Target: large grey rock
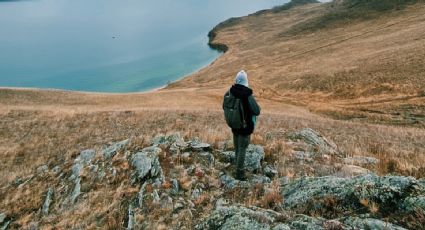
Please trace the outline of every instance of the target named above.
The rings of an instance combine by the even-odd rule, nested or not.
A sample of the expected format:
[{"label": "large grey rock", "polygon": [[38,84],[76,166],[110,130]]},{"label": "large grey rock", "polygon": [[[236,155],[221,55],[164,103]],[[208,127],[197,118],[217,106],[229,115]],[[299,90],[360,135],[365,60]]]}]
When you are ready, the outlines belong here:
[{"label": "large grey rock", "polygon": [[47,192],[45,200],[42,207],[42,213],[45,217],[46,216],[49,214],[50,203],[51,205],[53,194],[53,189],[51,188],[49,188]]},{"label": "large grey rock", "polygon": [[381,220],[370,218],[349,217],[344,220],[344,224],[350,227],[347,229],[375,229],[396,230],[408,230],[404,228],[390,223],[389,222],[385,222]]},{"label": "large grey rock", "polygon": [[416,197],[420,194],[423,194],[424,188],[419,184],[417,180],[411,177],[395,176],[387,176],[381,177],[371,174],[350,178],[341,178],[332,176],[312,178],[307,177],[298,179],[286,185],[281,188],[284,203],[283,207],[297,212],[308,213],[318,211],[322,211],[327,208],[325,203],[325,199],[333,199],[333,208],[342,212],[347,211],[354,212],[362,209],[363,205],[361,204],[361,200],[372,201],[378,205],[380,212],[392,212],[398,209],[402,209],[402,205],[404,200],[409,197]]},{"label": "large grey rock", "polygon": [[281,217],[281,214],[274,211],[253,207],[248,208],[243,206],[234,206],[226,207],[220,206],[214,211],[205,219],[199,224],[195,226],[195,229],[239,229],[243,230],[244,229],[248,230],[255,229],[269,229],[280,224],[277,220]]},{"label": "large grey rock", "polygon": [[116,153],[122,149],[130,143],[130,139],[126,139],[126,140],[121,141],[113,144],[103,149],[103,155],[105,159],[109,159],[113,158],[116,154]]},{"label": "large grey rock", "polygon": [[160,164],[158,155],[161,151],[161,149],[157,147],[148,147],[137,153],[132,156],[131,161],[131,165],[135,168],[137,177],[140,180],[142,180],[149,176],[153,178],[162,177],[162,169]]},{"label": "large grey rock", "polygon": [[310,128],[306,128],[299,131],[293,132],[288,134],[289,138],[293,139],[294,140],[300,140],[306,143],[312,147],[308,150],[311,151],[316,152],[321,154],[325,154],[338,155],[339,153],[338,149],[336,144],[330,140],[329,140],[316,131]]}]

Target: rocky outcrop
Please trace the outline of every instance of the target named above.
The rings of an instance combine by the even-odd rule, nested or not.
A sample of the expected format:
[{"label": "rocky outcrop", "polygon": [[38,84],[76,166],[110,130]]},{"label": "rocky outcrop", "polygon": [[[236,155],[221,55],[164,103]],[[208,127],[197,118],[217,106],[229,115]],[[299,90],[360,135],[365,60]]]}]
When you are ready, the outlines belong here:
[{"label": "rocky outcrop", "polygon": [[284,202],[283,208],[302,213],[325,213],[330,209],[338,214],[342,215],[346,211],[357,213],[367,213],[369,206],[376,205],[379,209],[379,213],[385,215],[395,211],[403,211],[405,208],[402,203],[408,202],[414,197],[420,199],[420,194],[424,194],[424,187],[419,184],[417,180],[411,177],[393,176],[387,176],[381,177],[371,174],[350,178],[342,178],[331,176],[315,178],[300,178],[282,187],[281,189]]},{"label": "rocky outcrop", "polygon": [[[129,229],[153,229],[166,226],[175,229],[206,229],[350,229],[404,229],[394,224],[409,225],[396,221],[392,215],[411,218],[425,208],[425,180],[417,180],[411,177],[393,176],[379,176],[371,174],[369,170],[355,164],[369,166],[374,160],[367,158],[340,158],[335,147],[314,131],[298,131],[297,142],[287,142],[288,151],[282,155],[290,166],[294,165],[307,172],[317,176],[316,166],[327,167],[331,176],[319,176],[301,177],[288,173],[286,177],[279,177],[280,173],[285,174],[281,162],[266,160],[264,148],[258,145],[249,145],[246,155],[246,181],[241,181],[234,178],[235,167],[232,163],[236,155],[226,147],[215,149],[209,144],[196,139],[187,142],[178,134],[160,135],[153,139],[150,146],[145,148],[129,146],[127,140],[115,143],[102,150],[103,157],[97,155],[97,151],[89,149],[82,151],[75,160],[55,166],[51,163],[37,167],[27,181],[20,179],[12,185],[17,187],[40,182],[48,177],[56,179],[55,183],[50,183],[40,199],[41,211],[33,225],[43,227],[43,221],[59,216],[58,213],[65,213],[65,209],[74,209],[91,203],[92,191],[106,184],[108,196],[114,199],[115,215],[120,217],[119,227]],[[2,226],[19,226],[17,219],[0,215],[0,230]],[[248,206],[239,205],[248,203],[255,206]],[[163,224],[156,225],[157,218]]]},{"label": "rocky outcrop", "polygon": [[71,169],[72,174],[71,175],[69,179],[74,182],[74,187],[72,192],[70,198],[69,197],[71,203],[75,203],[80,194],[81,190],[81,180],[80,175],[84,167],[90,165],[92,161],[96,155],[96,151],[91,149],[87,149],[87,150],[82,151],[78,157],[74,160],[74,163]]},{"label": "rocky outcrop", "polygon": [[131,160],[131,164],[135,169],[138,180],[143,180],[147,178],[148,177],[154,178],[158,178],[162,177],[162,169],[160,164],[158,154],[162,151],[159,147],[151,146],[153,147],[148,147],[143,149],[142,151],[137,153],[132,156]]}]

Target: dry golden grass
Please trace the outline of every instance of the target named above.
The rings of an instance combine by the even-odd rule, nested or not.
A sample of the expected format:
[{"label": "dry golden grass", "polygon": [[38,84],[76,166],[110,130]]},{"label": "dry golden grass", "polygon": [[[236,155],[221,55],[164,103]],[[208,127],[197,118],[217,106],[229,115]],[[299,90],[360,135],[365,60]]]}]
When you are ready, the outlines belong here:
[{"label": "dry golden grass", "polygon": [[[222,88],[231,83],[234,75],[240,68],[248,71],[251,83],[259,96],[267,99],[305,105],[312,110],[339,119],[359,120],[377,123],[409,125],[423,128],[425,124],[424,64],[425,54],[425,5],[422,0],[401,9],[375,13],[369,11],[357,12],[362,17],[350,19],[344,14],[348,20],[322,20],[330,15],[338,14],[339,7],[330,7],[333,3],[304,5],[281,11],[267,11],[239,19],[216,28],[213,43],[226,44],[230,49],[210,66],[168,87],[170,88],[205,87]],[[321,19],[323,23],[319,29],[309,28],[313,24]],[[294,34],[294,28],[306,28]],[[390,0],[384,2],[398,2]]]},{"label": "dry golden grass", "polygon": [[[282,36],[292,25],[314,18],[324,12],[321,4],[296,7],[290,11],[268,12],[247,17],[234,25],[220,30],[216,39],[230,46],[230,50],[209,67],[163,90],[145,93],[123,94],[110,94],[22,89],[0,89],[0,205],[14,221],[15,227],[31,226],[31,220],[39,218],[41,226],[54,225],[60,229],[77,228],[95,229],[100,228],[118,229],[125,225],[128,202],[136,196],[138,189],[131,185],[127,175],[131,169],[127,161],[118,155],[111,163],[117,168],[117,177],[107,176],[109,184],[82,182],[82,191],[85,198],[72,208],[53,202],[54,214],[41,218],[38,213],[48,186],[59,186],[59,179],[50,173],[42,177],[32,177],[38,166],[46,164],[51,168],[59,164],[68,170],[80,151],[90,148],[99,150],[110,143],[132,138],[130,149],[136,151],[149,145],[151,139],[158,134],[180,133],[186,140],[196,137],[217,147],[220,142],[230,140],[232,136],[223,119],[221,108],[222,96],[232,81],[234,73],[242,67],[248,70],[256,97],[263,109],[252,142],[265,146],[266,161],[278,167],[279,175],[291,178],[306,174],[304,166],[290,160],[292,149],[285,138],[285,133],[307,127],[313,128],[335,142],[345,156],[373,156],[380,160],[379,164],[368,169],[380,174],[392,173],[423,178],[425,174],[424,85],[423,76],[424,66],[420,65],[425,53],[424,43],[419,35],[424,33],[424,5],[419,4],[369,20],[359,20],[293,36]],[[154,228],[160,229],[183,221],[190,228],[195,221],[212,210],[211,196],[221,196],[246,205],[256,205],[268,208],[276,208],[275,204],[281,202],[277,185],[267,192],[259,187],[220,194],[218,180],[208,172],[199,172],[194,175],[210,187],[212,193],[204,194],[195,200],[196,214],[185,208],[177,218],[173,219],[172,210],[160,208],[150,200],[146,200],[150,215],[137,215],[138,222],[160,220]],[[171,159],[165,153],[159,157],[165,174],[177,173],[184,192],[189,192],[192,187],[191,176],[183,173],[180,166],[194,164],[190,159]],[[14,182],[18,179],[32,182],[15,188]],[[371,203],[364,203],[372,212],[378,208]],[[424,219],[423,213],[419,212],[410,218]],[[324,201],[331,208],[334,200],[330,197]],[[81,178],[91,177],[88,172],[82,171]],[[393,126],[372,123],[388,123],[401,125]],[[167,182],[162,189],[168,189],[171,183]],[[327,114],[333,118],[321,116],[316,113]],[[153,188],[148,186],[146,191],[151,192]]]}]

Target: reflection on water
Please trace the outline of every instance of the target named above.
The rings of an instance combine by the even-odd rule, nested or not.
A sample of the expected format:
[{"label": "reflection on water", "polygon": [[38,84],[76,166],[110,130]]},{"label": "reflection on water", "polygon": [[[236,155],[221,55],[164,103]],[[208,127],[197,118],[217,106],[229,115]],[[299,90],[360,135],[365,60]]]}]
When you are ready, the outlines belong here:
[{"label": "reflection on water", "polygon": [[0,86],[57,88],[74,90],[116,92],[128,92],[141,91],[159,87],[194,71],[214,60],[220,54],[208,48],[206,34],[213,26],[229,17],[239,16],[286,2],[281,0],[163,0],[157,1],[147,0],[0,0]]}]

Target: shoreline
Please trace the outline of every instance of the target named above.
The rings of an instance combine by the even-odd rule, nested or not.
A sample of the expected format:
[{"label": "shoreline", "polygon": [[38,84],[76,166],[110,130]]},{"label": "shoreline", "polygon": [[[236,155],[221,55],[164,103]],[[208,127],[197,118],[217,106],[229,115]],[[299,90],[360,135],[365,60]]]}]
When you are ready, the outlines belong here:
[{"label": "shoreline", "polygon": [[156,87],[152,89],[144,91],[128,92],[112,92],[86,91],[65,89],[55,88],[27,87],[18,87],[0,86],[0,90],[5,90],[3,89],[12,90],[24,90],[45,91],[68,92],[73,93],[90,94],[113,95],[120,95],[143,94],[152,93],[160,91],[167,88],[170,84],[176,83],[197,73],[204,69],[209,67],[217,61],[224,54],[230,49],[228,45],[223,43],[214,42],[217,32],[221,27],[225,27],[230,24],[237,23],[241,19],[248,16],[257,14],[268,11],[274,9],[272,8],[266,9],[259,10],[250,14],[238,17],[231,17],[219,23],[210,30],[207,35],[208,39],[208,43],[206,45],[211,49],[216,51],[220,53],[218,57],[211,61],[207,64],[197,69],[190,73],[184,75],[180,77],[176,80],[170,82],[164,85]]}]

